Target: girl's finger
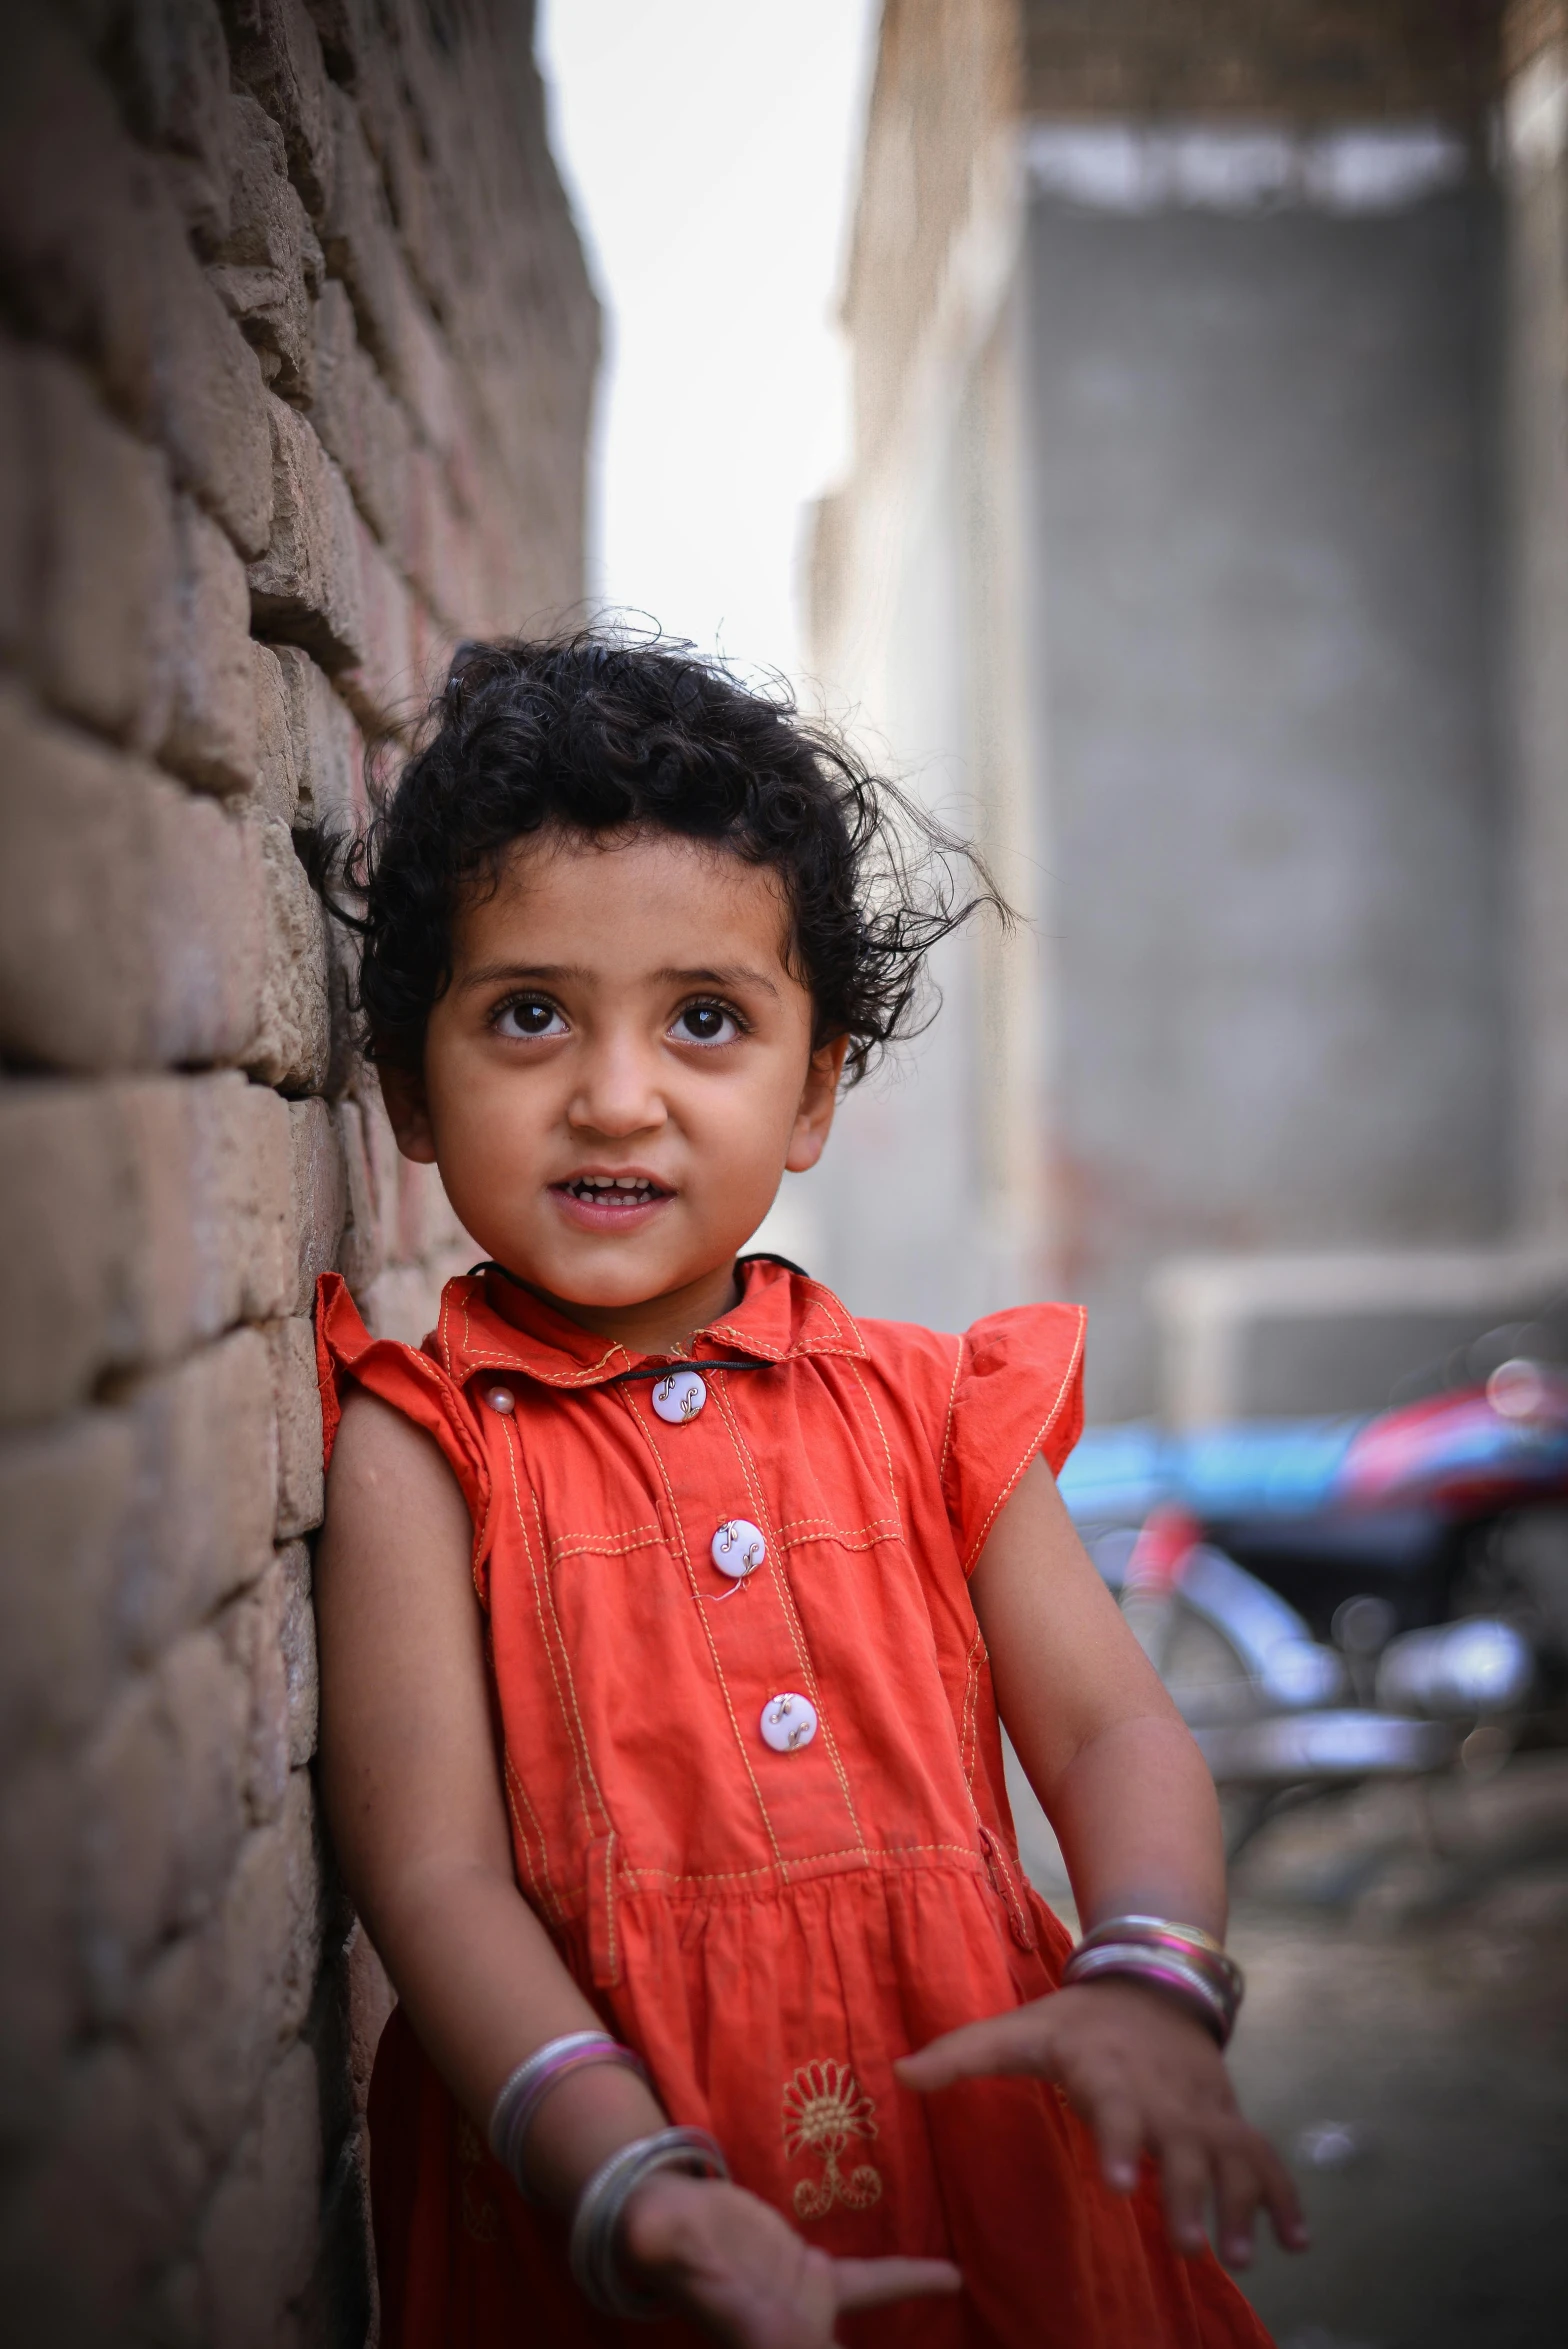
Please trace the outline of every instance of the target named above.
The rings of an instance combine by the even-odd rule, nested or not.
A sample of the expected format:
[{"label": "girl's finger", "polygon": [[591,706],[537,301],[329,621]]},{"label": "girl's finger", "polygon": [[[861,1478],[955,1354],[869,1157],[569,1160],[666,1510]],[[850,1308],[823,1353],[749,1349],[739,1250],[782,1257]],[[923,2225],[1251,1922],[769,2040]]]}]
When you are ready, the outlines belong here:
[{"label": "girl's finger", "polygon": [[896,2061],[893,2069],[903,2084],[926,2094],[962,2078],[1009,2073],[1039,2073],[1041,2066],[1030,2035],[1020,2030],[1017,2013],[990,2018],[960,2027],[930,2042],[926,2047]]},{"label": "girl's finger", "polygon": [[1214,2158],[1216,2248],[1227,2265],[1234,2267],[1248,2265],[1253,2254],[1255,2212],[1265,2190],[1254,2146],[1245,2143],[1219,2149]]},{"label": "girl's finger", "polygon": [[1141,2110],[1131,2098],[1119,2093],[1103,2093],[1094,2100],[1092,2122],[1105,2183],[1116,2193],[1131,2193],[1137,2186],[1144,2134]]},{"label": "girl's finger", "polygon": [[1203,2218],[1210,2178],[1210,2163],[1202,2144],[1190,2135],[1173,2133],[1161,2146],[1161,2163],[1165,2206],[1170,2234],[1178,2250],[1187,2257],[1202,2252],[1205,2242]]},{"label": "girl's finger", "polygon": [[876,2306],[903,2299],[953,2293],[962,2287],[961,2271],[947,2260],[889,2257],[874,2259],[835,2259],[833,2276],[840,2310]]},{"label": "girl's finger", "polygon": [[1262,2199],[1269,2212],[1276,2238],[1285,2250],[1304,2251],[1309,2247],[1310,2237],[1296,2184],[1280,2156],[1267,2139],[1259,2136],[1256,2141],[1256,2158],[1261,2180]]}]

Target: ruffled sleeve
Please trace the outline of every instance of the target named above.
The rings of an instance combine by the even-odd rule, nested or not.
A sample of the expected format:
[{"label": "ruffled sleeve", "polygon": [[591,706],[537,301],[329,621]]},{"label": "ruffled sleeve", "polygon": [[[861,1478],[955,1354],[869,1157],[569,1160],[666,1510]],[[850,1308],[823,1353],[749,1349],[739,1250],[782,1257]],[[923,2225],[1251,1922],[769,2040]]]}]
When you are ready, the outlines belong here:
[{"label": "ruffled sleeve", "polygon": [[319,1277],[316,1300],[316,1347],[326,1463],[330,1461],[341,1413],[343,1384],[354,1381],[400,1412],[435,1439],[457,1479],[474,1527],[473,1562],[476,1582],[484,1596],[482,1569],[489,1545],[492,1486],[489,1467],[462,1390],[430,1355],[406,1344],[371,1337],[340,1274],[329,1272]]},{"label": "ruffled sleeve", "polygon": [[965,1573],[969,1575],[1001,1510],[1032,1459],[1039,1453],[1056,1475],[1076,1442],[1083,1425],[1082,1374],[1086,1315],[1081,1307],[1046,1304],[1011,1308],[976,1322],[961,1339],[941,1454],[943,1492]]}]

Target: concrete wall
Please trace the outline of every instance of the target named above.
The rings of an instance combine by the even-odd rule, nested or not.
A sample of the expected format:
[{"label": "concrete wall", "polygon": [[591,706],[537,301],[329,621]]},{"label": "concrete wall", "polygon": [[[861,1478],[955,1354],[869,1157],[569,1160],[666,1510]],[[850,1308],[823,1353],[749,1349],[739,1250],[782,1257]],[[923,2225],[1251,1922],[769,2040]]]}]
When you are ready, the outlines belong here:
[{"label": "concrete wall", "polygon": [[[986,849],[1010,899],[1030,916],[1038,880],[1019,613],[1023,562],[1016,269],[1021,212],[1016,127],[1020,55],[1016,11],[1003,0],[889,0],[884,16],[845,313],[855,346],[856,471],[849,487],[817,512],[811,567],[813,657],[834,714],[848,718],[868,755]],[[1050,956],[1039,931],[1026,928],[1011,940],[983,925],[950,943],[934,962],[945,1005],[930,1033],[846,1103],[820,1171],[786,1187],[773,1230],[861,1311],[957,1327],[997,1305],[1039,1292],[1041,1173],[1038,1024]]]},{"label": "concrete wall", "polygon": [[1528,1232],[1561,1240],[1568,1236],[1568,300],[1568,11],[1556,0],[1534,0],[1512,11],[1500,144],[1507,201],[1507,375],[1511,751],[1516,794],[1510,972],[1517,1007],[1520,1104],[1520,1208]]},{"label": "concrete wall", "polygon": [[[1509,1194],[1502,918],[1503,796],[1494,724],[1493,361],[1500,315],[1492,197],[1475,184],[1377,210],[1327,211],[1308,198],[1234,210],[1174,187],[1121,210],[1100,207],[1094,182],[1083,201],[1050,187],[1033,201],[1028,236],[1039,760],[1058,993],[1052,1126],[1062,1278],[1090,1306],[1092,1408],[1114,1418],[1152,1409],[1159,1377],[1143,1290],[1151,1266],[1172,1248],[1249,1249],[1480,1239],[1499,1225]],[[1237,167],[1234,142],[1204,150],[1211,177]]]},{"label": "concrete wall", "polygon": [[316,1708],[308,1538],[321,1513],[320,1423],[308,1314],[315,1273],[340,1265],[375,1325],[417,1337],[461,1236],[432,1176],[398,1160],[375,1087],[347,1048],[344,959],[293,846],[297,826],[362,809],[364,741],[399,723],[457,635],[535,620],[579,593],[583,457],[597,318],[543,131],[527,7],[390,0],[11,0],[0,89],[0,1787],[0,2331],[28,2343],[276,2349],[363,2341],[369,2316],[360,2119],[366,2064],[387,1996],[322,1850],[311,1771]]}]

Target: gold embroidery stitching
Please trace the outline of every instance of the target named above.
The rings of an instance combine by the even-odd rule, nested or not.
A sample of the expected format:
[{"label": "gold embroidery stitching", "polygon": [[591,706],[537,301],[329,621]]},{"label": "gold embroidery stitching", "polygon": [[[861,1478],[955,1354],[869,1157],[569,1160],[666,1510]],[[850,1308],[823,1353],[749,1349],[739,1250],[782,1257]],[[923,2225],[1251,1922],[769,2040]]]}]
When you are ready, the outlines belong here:
[{"label": "gold embroidery stitching", "polygon": [[869,2208],[881,2198],[882,2176],[871,2163],[858,2164],[846,2177],[839,2159],[855,2140],[872,2140],[878,2136],[874,2101],[860,2090],[852,2069],[829,2059],[818,2059],[800,2068],[782,2092],[785,2156],[791,2160],[806,2152],[817,2152],[824,2163],[821,2180],[801,2179],[794,2188],[793,2207],[802,2220],[823,2217],[838,2201],[854,2211]]}]

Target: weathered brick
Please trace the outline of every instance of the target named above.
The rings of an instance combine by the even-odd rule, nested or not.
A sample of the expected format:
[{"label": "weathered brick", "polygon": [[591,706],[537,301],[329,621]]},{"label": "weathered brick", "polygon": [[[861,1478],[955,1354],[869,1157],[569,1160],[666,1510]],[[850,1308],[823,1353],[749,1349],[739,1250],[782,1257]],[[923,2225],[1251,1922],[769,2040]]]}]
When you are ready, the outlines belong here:
[{"label": "weathered brick", "polygon": [[156,1943],[173,1914],[177,1876],[178,1752],[157,1683],[141,1674],[122,1691],[85,1758],[82,1777],[83,1813],[80,1889],[84,1959],[94,2009],[101,2020],[112,2021],[122,2013],[137,1968]]},{"label": "weathered brick", "polygon": [[10,655],[18,654],[31,621],[38,582],[36,479],[29,442],[25,363],[16,346],[0,338],[0,648]]},{"label": "weathered brick", "polygon": [[250,597],[245,567],[226,535],[189,500],[181,500],[178,515],[180,620],[169,725],[161,748],[164,761],[188,781],[221,794],[243,794],[253,787],[257,772],[258,726],[250,624]]},{"label": "weathered brick", "polygon": [[152,263],[153,425],[173,460],[176,473],[225,528],[243,557],[258,556],[268,543],[273,487],[265,389],[257,358],[191,254],[174,215],[154,204],[148,208],[146,228]]},{"label": "weathered brick", "polygon": [[276,2328],[289,2302],[306,2287],[313,2263],[322,2168],[317,2072],[313,2052],[301,2043],[290,2050],[264,2085],[259,2118],[214,2194],[201,2228],[200,2253],[212,2338],[230,2349],[274,2349]]},{"label": "weathered brick", "polygon": [[295,1286],[289,1309],[297,1315],[310,1312],[317,1276],[336,1265],[348,1212],[349,1193],[340,1114],[319,1099],[289,1104],[291,1163],[292,1219],[296,1245]]},{"label": "weathered brick", "polygon": [[356,516],[363,629],[363,655],[359,662],[341,671],[339,687],[371,737],[403,734],[424,703],[423,684],[414,671],[412,601],[408,590],[366,525]]},{"label": "weathered brick", "polygon": [[178,1064],[224,1063],[241,1059],[252,1032],[263,950],[263,900],[258,858],[249,828],[207,801],[155,783],[148,790],[151,843],[147,917],[153,940],[155,989],[149,1059]]},{"label": "weathered brick", "polygon": [[385,1258],[385,1235],[378,1208],[378,1192],[361,1104],[352,1098],[336,1103],[334,1116],[347,1182],[347,1219],[338,1259],[348,1284],[356,1294],[368,1289],[381,1269]]},{"label": "weathered brick", "polygon": [[197,1341],[217,1336],[244,1317],[267,1318],[287,1303],[294,1251],[287,1105],[235,1073],[215,1077],[154,1079],[120,1085],[110,1095],[123,1132],[135,1203],[134,1240],[123,1279],[130,1296],[130,1337],[119,1359],[127,1364],[167,1361]]},{"label": "weathered brick", "polygon": [[255,98],[243,92],[234,99],[235,146],[230,229],[216,255],[210,274],[224,301],[258,355],[263,377],[279,395],[309,405],[316,395],[316,360],[312,318],[313,299],[321,289],[323,258],[300,197],[289,178],[282,130]]},{"label": "weathered brick", "polygon": [[268,1319],[291,1306],[297,1278],[289,1108],[272,1093],[231,1075],[128,1080],[102,1088],[20,1081],[0,1090],[0,1210],[11,1238],[0,1276],[0,1425],[36,1422],[84,1400],[103,1374],[166,1361],[246,1317]]},{"label": "weathered brick", "polygon": [[32,583],[23,656],[45,695],[63,710],[110,734],[151,748],[162,734],[169,702],[176,607],[177,568],[167,465],[161,456],[108,417],[79,370],[42,352],[24,362],[25,426],[22,446],[31,484],[31,528],[27,535]]},{"label": "weathered brick", "polygon": [[332,201],[321,233],[328,274],[343,280],[351,297],[361,339],[396,389],[407,389],[400,323],[400,279],[402,268],[383,184],[352,95],[336,87],[332,91],[334,174]]},{"label": "weathered brick", "polygon": [[363,2116],[367,2106],[371,2074],[380,2038],[397,2000],[377,1953],[362,1925],[356,1921],[346,1949],[352,2084],[356,2111]]},{"label": "weathered brick", "polygon": [[224,0],[234,74],[276,121],[283,132],[291,174],[310,213],[318,220],[324,215],[332,192],[333,165],[329,86],[316,30],[303,0]]},{"label": "weathered brick", "polygon": [[358,340],[350,298],[340,280],[328,279],[316,311],[319,384],[312,416],[325,446],[341,465],[362,511],[384,544],[396,552],[403,548],[408,532],[408,478],[414,438],[407,418]]},{"label": "weathered brick", "polygon": [[0,2282],[9,2333],[18,2342],[89,2345],[120,2338],[131,2307],[190,2227],[207,2182],[209,2165],[160,2095],[139,2056],[121,2043],[96,2045],[67,2073],[56,2095],[57,2126],[52,2141],[31,2174],[16,2183],[0,2248]]},{"label": "weathered brick", "polygon": [[46,0],[14,0],[7,13],[6,74],[0,78],[0,278],[14,308],[35,332],[101,361],[117,383],[146,385],[150,338],[147,258],[140,243],[138,208],[154,176],[151,162],[137,156],[120,125],[111,96],[89,66],[63,11],[49,7]]},{"label": "weathered brick", "polygon": [[279,399],[270,400],[274,500],[271,542],[264,556],[250,566],[253,617],[261,632],[303,645],[329,671],[365,658],[364,626],[358,570],[357,521],[349,488],[310,425]]},{"label": "weathered brick", "polygon": [[249,836],[209,801],[192,798],[128,758],[106,754],[81,738],[37,718],[20,695],[0,690],[0,1046],[21,1060],[81,1070],[237,1059],[252,1033],[262,945],[259,877]]},{"label": "weathered brick", "polygon": [[317,1744],[319,1690],[310,1551],[305,1542],[295,1540],[278,1551],[278,1564],[284,1580],[284,1601],[280,1639],[285,1674],[290,1768],[297,1772],[314,1756]]},{"label": "weathered brick", "polygon": [[292,827],[298,814],[300,790],[300,762],[292,716],[294,696],[289,672],[291,665],[308,664],[308,656],[292,646],[274,647],[252,640],[250,649],[257,718],[257,778],[255,804],[259,811],[287,827]]},{"label": "weathered brick", "polygon": [[439,614],[446,618],[472,610],[466,535],[455,511],[444,468],[429,450],[417,447],[410,454],[407,484],[407,527],[404,542],[404,560],[410,576]]},{"label": "weathered brick", "polygon": [[264,881],[266,936],[256,1034],[245,1055],[248,1070],[266,1083],[300,1094],[316,1091],[326,1082],[331,1053],[326,915],[299,860],[289,830],[269,817],[259,816],[253,822]]},{"label": "weathered brick", "polygon": [[281,1541],[309,1531],[320,1523],[322,1508],[322,1413],[318,1388],[313,1323],[307,1314],[268,1324],[265,1333],[270,1349],[279,1437],[278,1516],[275,1531]]},{"label": "weathered brick", "polygon": [[175,1793],[173,1913],[176,1926],[188,1930],[212,1913],[228,1877],[245,1827],[245,1784],[251,1723],[251,1690],[248,1677],[216,1627],[205,1627],[179,1640],[157,1667],[160,1700],[171,1730],[176,1758]]},{"label": "weathered brick", "polygon": [[296,704],[301,785],[301,810],[311,821],[356,830],[368,814],[364,739],[350,709],[320,670],[311,663]]},{"label": "weathered brick", "polygon": [[210,246],[228,231],[231,127],[227,47],[215,0],[174,0],[151,5],[144,3],[117,9],[103,51],[106,65],[124,98],[129,121],[145,141],[165,151],[169,178],[182,212],[198,240]]},{"label": "weathered brick", "polygon": [[217,1913],[205,1926],[170,1943],[139,1981],[126,2013],[127,2026],[155,2081],[181,2120],[213,2155],[232,2145],[274,2067],[308,2012],[319,1963],[318,1868],[308,1777],[299,1772],[287,1782],[281,1812],[270,1824],[246,1835]]},{"label": "weathered brick", "polygon": [[50,1753],[9,1765],[0,1781],[0,2148],[10,2160],[22,2146],[43,2136],[56,2116],[60,2060],[80,2020],[81,1986],[77,1960],[80,1885],[78,1853],[81,1782],[74,1758]]},{"label": "weathered brick", "polygon": [[97,1410],[69,1416],[46,1429],[0,1440],[0,1762],[9,1766],[22,1752],[58,1746],[86,1729],[102,1708],[116,1668],[118,1586],[137,1463],[131,1425],[123,1412]]},{"label": "weathered brick", "polygon": [[132,1319],[123,1270],[136,1241],[135,1203],[113,1108],[97,1089],[72,1084],[14,1082],[0,1089],[0,1216],[8,1240],[0,1259],[0,1423],[46,1420],[85,1397],[104,1363],[120,1357],[131,1341]]},{"label": "weathered brick", "polygon": [[254,1581],[267,1568],[276,1506],[276,1435],[270,1366],[265,1341],[253,1330],[240,1330],[190,1358],[175,1370],[139,1384],[127,1398],[137,1438],[142,1500],[129,1549],[121,1608],[128,1638],[142,1654],[156,1654],[182,1627],[201,1621],[214,1606]]},{"label": "weathered brick", "polygon": [[0,80],[0,280],[17,312],[34,331],[95,361],[128,419],[162,443],[177,475],[223,524],[245,556],[260,554],[266,543],[272,488],[263,386],[256,360],[202,272],[156,159],[135,148],[62,16],[39,0],[18,0],[7,16],[7,72]]},{"label": "weathered brick", "polygon": [[279,1816],[290,1775],[288,1694],[282,1642],[284,1613],[288,1598],[288,1580],[284,1566],[276,1556],[252,1591],[226,1609],[219,1620],[226,1651],[243,1677],[249,1697],[241,1777],[247,1819],[250,1825],[263,1825]]}]

